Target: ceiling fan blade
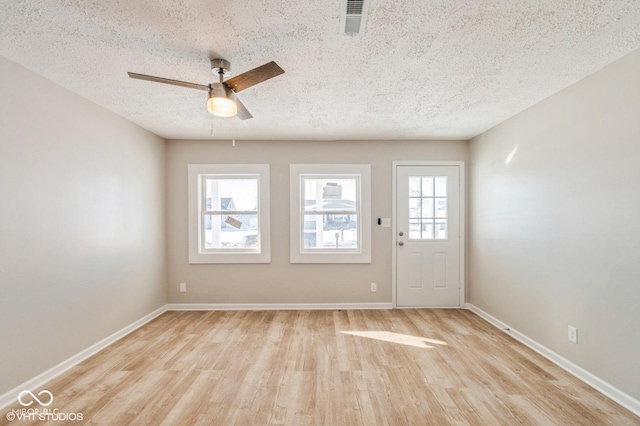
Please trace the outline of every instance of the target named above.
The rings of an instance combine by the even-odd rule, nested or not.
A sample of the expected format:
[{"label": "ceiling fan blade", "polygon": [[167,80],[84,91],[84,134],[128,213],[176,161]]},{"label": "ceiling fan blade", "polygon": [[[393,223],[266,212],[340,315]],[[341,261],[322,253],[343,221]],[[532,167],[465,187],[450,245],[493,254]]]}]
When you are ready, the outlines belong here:
[{"label": "ceiling fan blade", "polygon": [[224,84],[232,88],[235,92],[239,92],[269,79],[284,73],[284,70],[273,61],[236,76],[224,82]]},{"label": "ceiling fan blade", "polygon": [[181,81],[152,76],[128,72],[129,77],[131,78],[156,82],[168,84],[200,90],[209,91],[210,87],[206,85],[202,85],[198,84]]},{"label": "ceiling fan blade", "polygon": [[253,118],[251,114],[237,97],[235,97],[235,101],[237,106],[237,117],[242,120]]}]

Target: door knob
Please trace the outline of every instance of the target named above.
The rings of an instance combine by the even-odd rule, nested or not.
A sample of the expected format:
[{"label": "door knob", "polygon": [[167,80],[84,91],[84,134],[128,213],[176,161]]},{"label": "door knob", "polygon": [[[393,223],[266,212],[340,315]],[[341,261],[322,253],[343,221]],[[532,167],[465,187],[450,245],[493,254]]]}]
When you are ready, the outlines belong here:
[{"label": "door knob", "polygon": [[399,246],[403,246],[404,244],[403,240],[402,242],[401,240],[398,244]]}]

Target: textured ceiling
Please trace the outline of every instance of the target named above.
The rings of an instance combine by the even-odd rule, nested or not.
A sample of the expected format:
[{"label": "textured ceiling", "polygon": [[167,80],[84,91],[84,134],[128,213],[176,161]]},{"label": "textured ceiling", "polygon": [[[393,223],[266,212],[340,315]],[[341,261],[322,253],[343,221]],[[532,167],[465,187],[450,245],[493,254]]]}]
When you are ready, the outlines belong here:
[{"label": "textured ceiling", "polygon": [[[210,139],[212,125],[217,139],[469,139],[640,47],[640,0],[370,0],[365,31],[357,37],[340,34],[340,0],[57,0],[0,0],[0,54],[167,139]],[[238,94],[255,118],[243,121],[236,118],[213,118],[206,112],[206,92],[130,79],[127,71],[204,84],[215,82],[208,59],[219,56],[230,61],[235,75],[274,60],[286,73]]]}]

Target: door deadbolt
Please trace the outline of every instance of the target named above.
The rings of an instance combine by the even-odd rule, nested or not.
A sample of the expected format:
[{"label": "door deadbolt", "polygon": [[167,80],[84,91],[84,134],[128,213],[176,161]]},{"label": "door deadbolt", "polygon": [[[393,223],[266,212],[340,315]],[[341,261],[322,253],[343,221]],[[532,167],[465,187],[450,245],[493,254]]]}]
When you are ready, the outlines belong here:
[{"label": "door deadbolt", "polygon": [[405,234],[403,232],[399,232],[399,236],[403,236]]}]

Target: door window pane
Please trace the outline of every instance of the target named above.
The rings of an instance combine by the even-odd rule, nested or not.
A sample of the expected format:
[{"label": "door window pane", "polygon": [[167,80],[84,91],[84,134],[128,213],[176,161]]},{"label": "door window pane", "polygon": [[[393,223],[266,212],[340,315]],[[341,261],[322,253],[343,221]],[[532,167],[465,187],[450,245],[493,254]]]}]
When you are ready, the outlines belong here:
[{"label": "door window pane", "polygon": [[410,198],[409,201],[409,217],[412,218],[418,218],[422,217],[421,202],[421,198]]},{"label": "door window pane", "polygon": [[432,197],[434,194],[434,178],[431,176],[423,176],[422,179],[422,196],[425,197]]},{"label": "door window pane", "polygon": [[412,197],[420,197],[422,193],[421,184],[421,179],[418,175],[417,177],[409,177],[409,196]]},{"label": "door window pane", "polygon": [[447,195],[447,178],[446,176],[443,176],[439,177],[435,177],[435,196],[440,197],[446,197]]},{"label": "door window pane", "polygon": [[436,206],[435,217],[438,218],[447,218],[447,199],[445,198],[439,198],[435,199]]},{"label": "door window pane", "polygon": [[409,239],[414,240],[418,240],[422,238],[421,235],[421,222],[419,221],[414,221],[409,223]]},{"label": "door window pane", "polygon": [[434,231],[433,221],[431,220],[426,220],[422,222],[422,232],[421,239],[432,239],[434,238],[433,233],[434,235],[433,229]]},{"label": "door window pane", "polygon": [[434,207],[433,198],[422,198],[422,213],[421,217],[424,218],[433,218],[434,216]]},{"label": "door window pane", "polygon": [[435,239],[447,239],[448,231],[447,220],[437,220],[435,224]]}]

